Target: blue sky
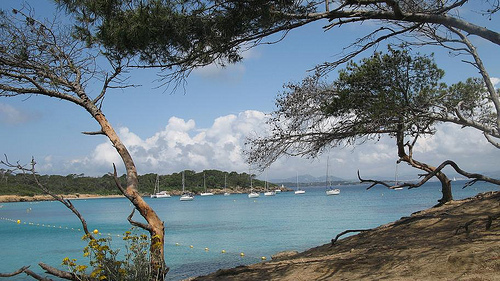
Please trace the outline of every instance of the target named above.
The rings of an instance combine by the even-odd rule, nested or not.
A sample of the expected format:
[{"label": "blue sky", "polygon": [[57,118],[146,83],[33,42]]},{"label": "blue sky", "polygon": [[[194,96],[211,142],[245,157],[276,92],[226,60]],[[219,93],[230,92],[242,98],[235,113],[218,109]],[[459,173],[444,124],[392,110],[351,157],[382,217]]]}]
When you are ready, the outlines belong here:
[{"label": "blue sky", "polygon": [[[184,169],[199,171],[210,169],[242,172],[249,171],[242,152],[246,136],[263,132],[265,114],[273,110],[276,95],[283,91],[284,83],[300,81],[317,64],[337,58],[344,48],[372,24],[350,25],[324,32],[320,23],[294,30],[281,43],[257,47],[245,53],[243,62],[223,69],[212,66],[194,71],[188,79],[184,90],[173,92],[158,87],[156,72],[143,70],[130,72],[130,81],[143,86],[108,92],[102,109],[131,151],[140,174],[151,173],[167,174]],[[85,136],[80,132],[97,130],[97,123],[82,109],[70,103],[44,97],[17,98],[0,98],[0,153],[8,155],[10,160],[27,163],[35,156],[38,171],[43,174],[81,174],[99,176],[111,171],[113,162],[120,163],[117,153],[112,149],[107,139],[101,136]],[[297,173],[323,177],[326,167],[326,155],[330,156],[330,175],[354,180],[358,168],[364,177],[380,177],[393,178],[397,158],[393,140],[384,137],[380,142],[333,150],[317,159],[281,158],[269,168],[270,179],[293,177]],[[418,141],[415,158],[434,165],[448,159],[454,160],[465,169],[475,172],[499,171],[500,151],[488,144],[478,132],[447,124],[439,127],[435,137]],[[477,71],[470,66],[461,62],[461,57],[450,56],[444,49],[420,49],[421,53],[434,52],[438,66],[446,71],[445,82],[452,83],[477,75]],[[491,77],[500,77],[500,48],[484,40],[473,38]],[[55,8],[50,0],[29,1],[37,14],[51,15]],[[490,21],[465,11],[461,14],[496,30],[500,27],[498,15]],[[0,8],[8,9],[19,6],[20,1],[1,1]],[[402,166],[398,170],[411,177],[419,172]],[[99,85],[97,80],[88,90],[96,91]],[[329,78],[336,77],[335,71]],[[379,48],[385,51],[385,44]]]}]

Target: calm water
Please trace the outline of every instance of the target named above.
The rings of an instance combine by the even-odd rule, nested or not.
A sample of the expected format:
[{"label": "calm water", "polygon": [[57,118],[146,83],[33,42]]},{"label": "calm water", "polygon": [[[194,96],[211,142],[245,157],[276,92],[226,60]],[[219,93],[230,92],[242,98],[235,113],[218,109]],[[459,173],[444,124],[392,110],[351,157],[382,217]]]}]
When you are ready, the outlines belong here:
[{"label": "calm water", "polygon": [[[337,234],[346,229],[370,228],[396,220],[411,213],[434,206],[440,197],[440,186],[436,183],[429,183],[419,189],[393,191],[379,186],[367,191],[365,185],[341,186],[341,194],[337,196],[326,196],[323,188],[308,188],[305,195],[296,195],[292,192],[278,194],[273,197],[247,198],[246,194],[226,196],[197,197],[192,202],[180,202],[177,196],[167,199],[146,199],[166,223],[166,261],[171,270],[168,275],[168,280],[177,280],[192,276],[209,273],[218,269],[259,262],[263,256],[270,260],[270,255],[283,250],[303,250],[329,242]],[[86,263],[81,251],[86,244],[81,239],[83,232],[77,229],[81,227],[75,216],[58,202],[37,202],[33,203],[0,203],[0,272],[11,272],[25,265],[31,265],[32,270],[42,273],[36,263],[41,262],[60,267],[63,257],[76,258],[79,263]],[[119,236],[131,228],[126,220],[132,209],[127,199],[93,199],[89,200],[73,200],[74,204],[85,217],[91,230],[96,228],[102,233],[113,237],[113,245],[120,248],[123,244]],[[498,190],[498,186],[480,183],[463,190],[458,180],[454,185],[454,199],[462,199],[484,191]],[[245,253],[245,257],[240,257],[241,252]],[[22,280],[20,276],[14,280]]]}]

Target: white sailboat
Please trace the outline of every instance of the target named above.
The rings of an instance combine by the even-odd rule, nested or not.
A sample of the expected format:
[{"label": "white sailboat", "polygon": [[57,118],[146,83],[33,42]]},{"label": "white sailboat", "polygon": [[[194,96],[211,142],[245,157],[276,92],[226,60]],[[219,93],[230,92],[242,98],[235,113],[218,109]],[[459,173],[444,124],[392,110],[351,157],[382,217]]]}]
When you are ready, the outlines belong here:
[{"label": "white sailboat", "polygon": [[256,192],[253,191],[253,187],[252,176],[250,172],[250,193],[248,195],[249,198],[256,198],[260,196],[260,194]]},{"label": "white sailboat", "polygon": [[396,163],[395,176],[395,183],[394,187],[395,186],[394,190],[403,190],[403,187],[396,187],[399,185],[398,176],[399,173],[398,172],[399,162]]},{"label": "white sailboat", "polygon": [[282,191],[283,188],[284,190],[284,186],[282,183],[281,188],[282,189],[279,188],[275,189],[275,193],[278,194],[276,193],[281,193]]},{"label": "white sailboat", "polygon": [[267,171],[266,173],[265,188],[266,191],[265,191],[264,195],[267,196],[274,196],[276,193],[273,191],[269,190],[269,186],[267,178]]},{"label": "white sailboat", "polygon": [[205,177],[205,172],[203,175],[204,188],[204,192],[199,195],[204,196],[212,196],[215,195],[211,192],[207,192]]},{"label": "white sailboat", "polygon": [[159,175],[157,175],[154,189],[154,193],[149,197],[154,198],[169,198],[172,196],[168,194],[167,191],[159,191]]},{"label": "white sailboat", "polygon": [[305,194],[305,190],[303,190],[299,188],[298,177],[298,172],[297,175],[297,181],[296,179],[297,188],[295,192],[296,196],[297,195]]},{"label": "white sailboat", "polygon": [[192,201],[194,198],[195,197],[191,194],[193,193],[185,192],[185,183],[184,170],[182,173],[182,194],[180,198],[180,201]]},{"label": "white sailboat", "polygon": [[336,195],[340,194],[340,189],[337,188],[335,189],[332,188],[328,181],[329,173],[329,156],[327,159],[326,182],[325,183],[325,184],[327,188],[326,193],[326,195]]},{"label": "white sailboat", "polygon": [[226,191],[227,183],[227,174],[225,174],[224,189],[224,196],[229,196],[230,194],[230,193]]}]

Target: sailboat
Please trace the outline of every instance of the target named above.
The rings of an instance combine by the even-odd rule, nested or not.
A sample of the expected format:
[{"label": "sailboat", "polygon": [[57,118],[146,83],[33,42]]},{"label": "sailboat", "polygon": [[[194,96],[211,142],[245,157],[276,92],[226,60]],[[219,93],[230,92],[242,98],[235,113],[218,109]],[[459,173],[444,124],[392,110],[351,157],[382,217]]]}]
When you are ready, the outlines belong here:
[{"label": "sailboat", "polygon": [[250,191],[251,191],[248,195],[249,198],[256,198],[260,196],[260,194],[258,193],[253,191],[252,175],[250,173]]},{"label": "sailboat", "polygon": [[303,190],[299,188],[298,177],[298,172],[297,175],[297,181],[296,179],[297,183],[297,190],[295,192],[296,195],[305,194],[305,190]]},{"label": "sailboat", "polygon": [[282,183],[281,188],[281,189],[279,188],[275,189],[275,194],[280,193],[281,193],[283,188],[284,191],[284,186]]},{"label": "sailboat", "polygon": [[395,179],[395,186],[394,190],[403,190],[403,187],[396,187],[399,185],[398,176],[398,172],[399,162],[396,163]]},{"label": "sailboat", "polygon": [[205,177],[205,172],[203,175],[204,189],[205,191],[199,195],[203,196],[211,196],[215,195],[211,192],[207,192]]},{"label": "sailboat", "polygon": [[230,193],[226,191],[227,183],[227,174],[225,174],[224,189],[224,196],[229,196],[230,194]]},{"label": "sailboat", "polygon": [[267,178],[267,171],[266,173],[265,189],[266,190],[264,194],[266,196],[274,196],[276,193],[273,191],[269,190],[269,186]]},{"label": "sailboat", "polygon": [[340,194],[340,189],[337,188],[335,189],[332,188],[328,181],[329,165],[329,156],[327,159],[326,182],[325,183],[325,184],[327,188],[326,193],[326,195],[336,195]]},{"label": "sailboat", "polygon": [[154,198],[169,198],[172,196],[165,191],[159,191],[159,175],[157,175],[154,189],[154,193],[149,197]]},{"label": "sailboat", "polygon": [[184,170],[182,173],[182,194],[180,198],[180,201],[192,201],[194,198],[195,197],[191,194],[193,193],[185,192],[185,183]]}]

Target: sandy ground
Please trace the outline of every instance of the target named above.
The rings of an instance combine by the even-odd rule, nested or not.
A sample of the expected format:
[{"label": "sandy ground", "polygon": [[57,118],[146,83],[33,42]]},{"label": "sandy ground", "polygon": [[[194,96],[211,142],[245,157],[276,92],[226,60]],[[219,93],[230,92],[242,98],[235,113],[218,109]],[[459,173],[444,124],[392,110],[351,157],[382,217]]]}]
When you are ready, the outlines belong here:
[{"label": "sandy ground", "polygon": [[[29,196],[7,195],[0,195],[0,202],[22,202],[45,201],[50,201],[55,200],[49,195],[41,195]],[[71,194],[67,195],[62,195],[64,198],[69,199],[82,199],[103,198],[111,198],[124,197],[121,195],[110,195],[106,196],[91,194]]]},{"label": "sandy ground", "polygon": [[[492,192],[461,201],[456,201],[443,206],[416,213],[400,220],[344,239],[339,239],[334,245],[326,244],[292,256],[252,265],[220,270],[208,276],[193,278],[193,280],[353,280],[464,280],[475,281],[500,280],[500,192]],[[493,218],[488,230],[488,217]],[[463,227],[470,222],[468,228]]]}]

